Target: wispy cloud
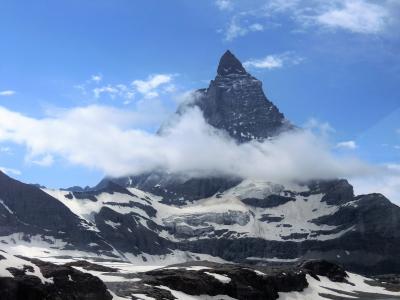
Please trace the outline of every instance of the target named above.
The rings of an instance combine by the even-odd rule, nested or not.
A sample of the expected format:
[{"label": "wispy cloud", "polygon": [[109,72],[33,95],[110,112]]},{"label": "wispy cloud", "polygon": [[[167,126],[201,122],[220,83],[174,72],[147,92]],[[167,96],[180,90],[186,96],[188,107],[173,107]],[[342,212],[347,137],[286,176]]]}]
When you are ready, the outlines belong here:
[{"label": "wispy cloud", "polygon": [[259,59],[251,59],[247,61],[244,62],[244,66],[248,68],[263,69],[268,69],[268,70],[281,68],[287,65],[293,65],[298,64],[302,61],[304,60],[304,59],[296,55],[295,55],[291,52],[287,52],[279,54],[269,55]]},{"label": "wispy cloud", "polygon": [[119,97],[126,100],[132,100],[135,94],[134,90],[130,87],[126,85],[122,84],[117,84],[115,85],[109,85],[98,87],[97,87],[92,90],[95,98],[99,98],[102,96],[101,95],[105,94],[109,95],[113,100],[117,97]]},{"label": "wispy cloud", "polygon": [[350,150],[354,150],[354,149],[358,148],[358,146],[356,142],[352,140],[348,141],[345,141],[337,143],[336,148],[346,149]]},{"label": "wispy cloud", "polygon": [[314,132],[316,132],[320,135],[325,137],[335,132],[336,131],[331,125],[329,122],[322,122],[315,118],[310,118],[304,125],[303,127]]},{"label": "wispy cloud", "polygon": [[18,176],[22,174],[20,170],[12,168],[4,167],[0,166],[0,171],[1,171],[6,174],[9,175],[11,175]]},{"label": "wispy cloud", "polygon": [[249,24],[248,20],[243,20],[238,16],[234,16],[230,21],[225,31],[224,32],[224,39],[227,41],[231,41],[239,37],[244,36],[251,32],[259,32],[264,30],[264,26],[262,24],[258,23],[251,23]]},{"label": "wispy cloud", "polygon": [[12,154],[12,152],[11,148],[6,146],[2,146],[1,148],[0,146],[0,152],[4,154]]},{"label": "wispy cloud", "polygon": [[239,17],[246,16],[246,22],[251,23],[251,20],[257,20],[264,19],[265,23],[272,24],[275,22],[281,23],[281,17],[288,17],[298,27],[302,30],[309,29],[318,29],[341,30],[359,34],[380,34],[386,31],[396,19],[395,11],[398,11],[399,4],[395,5],[396,1],[390,0],[374,1],[370,0],[266,0],[262,1],[247,2],[241,5],[237,5],[235,9],[231,9],[232,18],[227,27],[226,34],[226,40],[231,40],[237,37],[243,36],[252,31],[260,31],[264,30],[264,26],[259,30],[252,30],[249,25],[239,22]]},{"label": "wispy cloud", "polygon": [[48,154],[45,155],[37,159],[32,159],[30,162],[36,165],[44,167],[48,167],[52,165],[53,165],[54,161],[54,157],[52,155]]},{"label": "wispy cloud", "polygon": [[[151,98],[158,97],[159,93],[158,88],[167,84],[171,82],[174,76],[175,75],[169,74],[154,74],[149,76],[146,80],[133,80],[132,84],[138,92],[142,94],[145,98]],[[172,91],[173,86],[169,85],[165,91]]]},{"label": "wispy cloud", "polygon": [[342,1],[336,1],[337,4],[316,16],[315,17],[316,22],[324,26],[335,29],[342,29],[357,33],[370,34],[375,34],[383,31],[385,28],[389,19],[389,11],[381,4],[386,1],[382,0],[380,4],[370,3],[364,0],[346,0]]},{"label": "wispy cloud", "polygon": [[368,176],[364,176],[357,178],[355,178],[350,182],[354,185],[356,194],[379,193],[384,195],[393,202],[400,205],[400,164],[393,163],[389,163],[382,166],[381,167],[383,171],[376,174],[371,174]]},{"label": "wispy cloud", "polygon": [[73,86],[77,89],[86,97],[90,96],[97,100],[100,100],[109,98],[113,100],[119,100],[122,104],[126,105],[134,103],[138,104],[143,99],[152,99],[161,97],[161,95],[174,95],[179,93],[179,89],[173,79],[179,74],[156,73],[150,75],[145,79],[137,79],[127,83],[105,83],[101,74],[93,75],[83,83]]},{"label": "wispy cloud", "polygon": [[232,9],[233,8],[233,4],[231,0],[216,0],[215,3],[215,4],[219,9],[223,11]]},{"label": "wispy cloud", "polygon": [[91,77],[91,81],[98,83],[102,81],[103,78],[101,74],[95,74],[97,75],[92,75]]},{"label": "wispy cloud", "polygon": [[0,96],[12,96],[17,93],[13,90],[3,90],[5,91],[0,91]]}]

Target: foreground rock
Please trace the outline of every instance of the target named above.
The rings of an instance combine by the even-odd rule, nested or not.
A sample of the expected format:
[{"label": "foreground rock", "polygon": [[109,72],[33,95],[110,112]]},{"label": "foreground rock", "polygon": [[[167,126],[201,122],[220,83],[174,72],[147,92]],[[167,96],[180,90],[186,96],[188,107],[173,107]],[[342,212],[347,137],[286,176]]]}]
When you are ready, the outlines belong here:
[{"label": "foreground rock", "polygon": [[17,257],[3,252],[0,262],[0,299],[5,300],[41,300],[45,299],[64,300],[76,299],[85,300],[111,300],[112,298],[105,285],[100,279],[90,274],[79,271],[69,266],[61,266],[35,259],[30,259],[22,257]]},{"label": "foreground rock", "polygon": [[392,275],[371,279],[347,272],[341,266],[322,260],[306,261],[296,264],[256,266],[198,261],[189,262],[146,271],[142,270],[133,264],[109,261],[108,262],[79,260],[62,265],[57,265],[39,260],[13,255],[2,251],[0,257],[0,300],[36,300],[43,299],[66,300],[70,299],[97,300],[125,299],[130,300],[186,300],[190,299],[203,300],[237,300],[314,299],[400,299],[400,282],[398,277]]},{"label": "foreground rock", "polygon": [[393,281],[391,291],[383,289],[381,281],[369,279],[369,284],[365,283],[366,278],[352,273],[346,273],[343,268],[335,264],[321,260],[312,260],[295,265],[259,267],[231,264],[220,264],[208,262],[186,263],[136,274],[131,282],[107,282],[108,287],[118,295],[136,300],[149,298],[159,300],[166,299],[170,300],[203,299],[273,300],[280,299],[400,299],[400,292],[393,292]]}]

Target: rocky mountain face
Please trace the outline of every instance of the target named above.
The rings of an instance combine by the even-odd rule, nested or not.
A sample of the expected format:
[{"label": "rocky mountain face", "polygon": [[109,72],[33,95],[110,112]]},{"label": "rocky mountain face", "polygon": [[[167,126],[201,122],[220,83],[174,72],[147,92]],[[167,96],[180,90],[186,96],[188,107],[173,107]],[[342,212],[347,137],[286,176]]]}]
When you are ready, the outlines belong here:
[{"label": "rocky mountain face", "polygon": [[239,143],[247,142],[253,140],[261,140],[270,138],[282,132],[294,128],[290,123],[272,102],[267,99],[262,88],[262,82],[250,75],[244,68],[238,59],[229,51],[228,51],[221,57],[217,71],[217,76],[211,82],[207,89],[199,90],[200,96],[196,98],[194,105],[198,106],[202,111],[207,122],[214,127],[225,131]]},{"label": "rocky mountain face", "polygon": [[74,249],[79,248],[83,250],[91,250],[91,244],[96,246],[99,251],[106,253],[110,253],[115,250],[91,228],[89,223],[72,213],[70,209],[37,187],[17,181],[0,172],[0,237],[2,245],[11,243],[16,244],[18,239],[22,240],[29,243],[36,237],[41,237],[41,240],[46,241],[50,244],[56,246],[56,241],[63,241],[58,246],[62,245],[64,249]]},{"label": "rocky mountain face", "polygon": [[[100,259],[127,261],[137,264],[166,264],[192,260],[206,260],[258,265],[284,264],[296,264],[306,259],[325,259],[340,264],[353,271],[371,274],[400,273],[400,209],[381,194],[354,195],[352,186],[344,179],[285,185],[260,180],[256,181],[238,177],[234,178],[193,178],[159,171],[130,177],[106,179],[93,188],[62,190],[47,189],[22,183],[0,173],[0,249],[16,254],[23,254],[26,249],[35,249],[33,256],[42,258],[93,257]],[[283,131],[296,129],[265,96],[259,81],[246,72],[241,63],[228,51],[221,59],[216,77],[207,89],[200,91],[201,97],[189,105],[197,105],[203,111],[206,121],[216,128],[225,131],[239,143],[271,138]],[[153,275],[169,279],[162,273]]]}]

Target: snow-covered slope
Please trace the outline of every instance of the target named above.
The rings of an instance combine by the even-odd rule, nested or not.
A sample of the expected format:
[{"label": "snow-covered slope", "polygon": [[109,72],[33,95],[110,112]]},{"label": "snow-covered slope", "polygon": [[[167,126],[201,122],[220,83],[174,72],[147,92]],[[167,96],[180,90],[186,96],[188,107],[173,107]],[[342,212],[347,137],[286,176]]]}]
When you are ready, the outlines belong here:
[{"label": "snow-covered slope", "polygon": [[[345,180],[286,186],[263,181],[244,180],[236,186],[207,198],[188,202],[183,205],[175,205],[164,202],[162,197],[133,188],[120,189],[116,192],[110,188],[101,192],[74,192],[44,189],[45,192],[57,199],[88,224],[88,228],[96,232],[126,259],[140,258],[145,261],[155,257],[171,254],[178,250],[205,254],[231,261],[264,262],[294,262],[306,258],[326,258],[346,265],[357,270],[381,273],[379,265],[382,261],[382,250],[374,249],[374,244],[389,234],[396,235],[395,228],[399,228],[400,212],[398,208],[380,195],[354,196],[352,188]],[[390,252],[384,258],[396,260],[398,253]],[[369,260],[362,260],[359,255],[365,255]],[[392,219],[387,219],[389,209]],[[397,268],[396,262],[390,267]]]}]

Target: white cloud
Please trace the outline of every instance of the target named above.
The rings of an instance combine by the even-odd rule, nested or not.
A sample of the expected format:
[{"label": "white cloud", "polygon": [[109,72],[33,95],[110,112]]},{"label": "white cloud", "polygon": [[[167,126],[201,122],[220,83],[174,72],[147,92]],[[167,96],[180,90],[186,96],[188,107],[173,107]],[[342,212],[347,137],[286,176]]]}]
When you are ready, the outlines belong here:
[{"label": "white cloud", "polygon": [[254,59],[244,62],[245,67],[250,68],[272,69],[284,67],[283,66],[283,60],[281,57],[273,55],[269,55],[261,59]]},{"label": "white cloud", "polygon": [[249,26],[249,30],[254,32],[257,31],[262,31],[264,30],[264,26],[262,24],[258,23],[254,23]]},{"label": "white cloud", "polygon": [[130,104],[137,94],[138,93],[142,95],[145,99],[155,98],[163,94],[171,94],[177,92],[178,88],[172,81],[176,74],[154,74],[148,76],[147,80],[135,80],[128,84],[118,83],[120,84],[105,84],[99,85],[99,83],[103,81],[102,75],[92,75],[90,79],[86,80],[83,84],[80,84],[73,86],[81,91],[83,95],[93,94],[94,98],[99,99],[104,96],[108,96],[112,99],[120,99],[124,105]]},{"label": "white cloud", "polygon": [[291,11],[298,8],[298,4],[299,5],[301,0],[271,0],[266,2],[265,7],[264,9],[268,12],[280,12]]},{"label": "white cloud", "polygon": [[17,93],[13,90],[3,90],[5,91],[0,91],[0,96],[11,96]]},{"label": "white cloud", "polygon": [[351,141],[345,141],[337,143],[336,147],[339,148],[351,150],[353,150],[357,148],[358,148],[358,146],[355,141],[349,140]]},{"label": "white cloud", "polygon": [[146,98],[153,98],[158,96],[160,94],[158,93],[157,88],[171,82],[172,81],[173,75],[169,74],[153,74],[148,77],[147,80],[134,80],[131,84],[135,87],[138,92],[142,94]]},{"label": "white cloud", "polygon": [[215,4],[220,10],[225,11],[223,10],[228,10],[232,9],[233,5],[231,0],[216,0],[215,3]]},{"label": "white cloud", "polygon": [[387,164],[382,166],[381,165],[382,171],[380,172],[369,176],[357,177],[350,181],[354,186],[356,194],[380,193],[387,197],[391,201],[400,205],[400,164]]},{"label": "white cloud", "polygon": [[283,134],[279,138],[261,143],[255,142],[238,145],[230,138],[206,124],[199,109],[190,109],[165,128],[162,135],[155,135],[137,128],[139,114],[102,106],[90,106],[67,110],[55,116],[42,119],[34,119],[0,107],[0,140],[23,145],[27,148],[28,155],[34,159],[49,155],[58,156],[72,163],[101,170],[110,176],[120,176],[152,170],[161,170],[189,174],[195,176],[215,174],[238,175],[251,178],[261,178],[277,182],[320,178],[345,177],[372,173],[374,169],[355,159],[338,158],[331,154],[327,144],[307,130]]},{"label": "white cloud", "polygon": [[381,5],[384,1],[380,4],[369,3],[368,1],[362,0],[345,0],[343,1],[339,1],[337,7],[329,9],[316,17],[315,20],[322,25],[332,28],[338,28],[347,30],[358,33],[373,34],[378,33],[384,30],[387,24],[389,16],[389,12]]},{"label": "white cloud", "polygon": [[99,87],[97,87],[92,90],[95,98],[100,98],[103,94],[107,94],[108,95],[114,100],[117,96],[118,97],[129,100],[134,98],[135,93],[132,89],[127,86],[123,84],[118,84],[116,85],[110,85]]},{"label": "white cloud", "polygon": [[311,118],[302,126],[306,129],[316,133],[317,134],[325,138],[329,136],[331,134],[335,132],[335,129],[331,126],[329,122],[322,122],[318,120],[315,118]]},{"label": "white cloud", "polygon": [[303,59],[303,58],[296,56],[291,52],[285,52],[281,54],[268,55],[260,59],[251,59],[247,61],[244,62],[244,66],[247,68],[264,69],[272,70],[273,69],[278,69],[283,67],[286,65],[292,65],[299,64]]},{"label": "white cloud", "polygon": [[239,17],[238,16],[234,16],[231,20],[227,27],[226,31],[224,33],[226,42],[227,41],[231,41],[238,37],[244,36],[251,32],[263,31],[264,30],[264,26],[258,23],[246,24],[249,22],[241,22]]},{"label": "white cloud", "polygon": [[38,159],[34,159],[31,161],[32,163],[43,167],[47,167],[53,165],[54,161],[54,157],[51,155],[47,154],[42,157]]},{"label": "white cloud", "polygon": [[0,146],[0,152],[6,154],[12,154],[12,152],[11,148],[6,146],[2,146],[1,148]]},{"label": "white cloud", "polygon": [[0,171],[8,175],[11,175],[18,176],[22,174],[21,171],[13,168],[1,167],[0,165]]},{"label": "white cloud", "polygon": [[275,22],[282,23],[282,16],[287,17],[303,30],[306,28],[317,28],[340,29],[361,34],[379,34],[396,26],[389,26],[396,23],[399,5],[397,0],[381,0],[377,1],[371,0],[267,0],[251,2],[247,5],[242,5],[242,11],[235,11],[235,15],[244,14],[259,18],[265,18],[270,25]]},{"label": "white cloud", "polygon": [[99,98],[101,95],[102,94],[106,93],[111,95],[114,96],[117,94],[118,94],[118,89],[110,85],[102,87],[93,89],[93,91],[95,98]]},{"label": "white cloud", "polygon": [[91,81],[98,83],[101,81],[102,81],[102,75],[98,74],[94,75],[91,76]]}]

